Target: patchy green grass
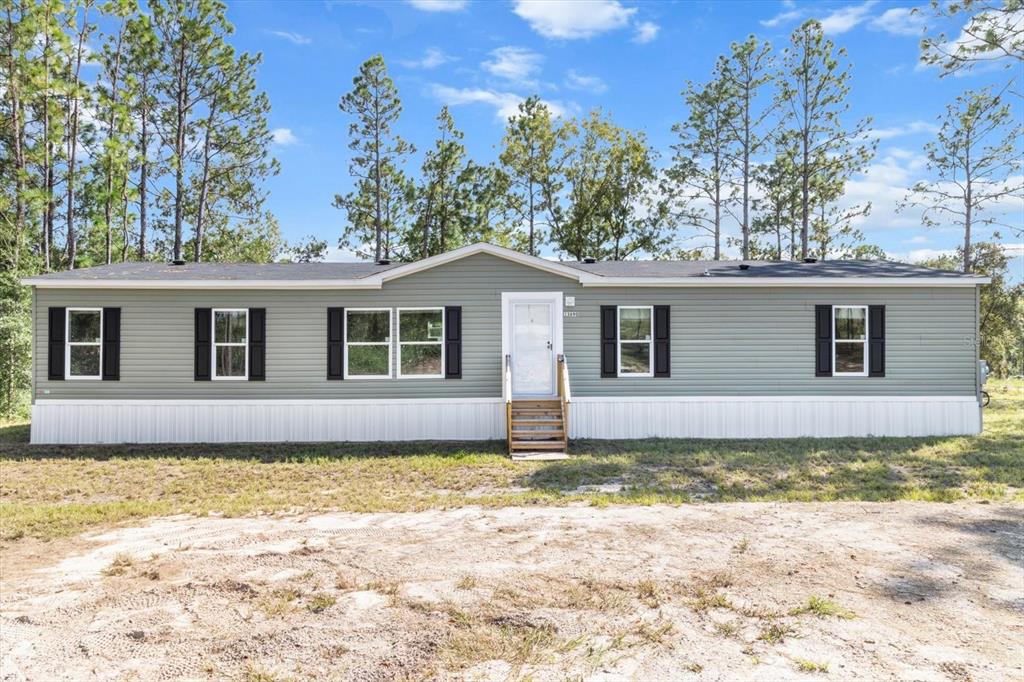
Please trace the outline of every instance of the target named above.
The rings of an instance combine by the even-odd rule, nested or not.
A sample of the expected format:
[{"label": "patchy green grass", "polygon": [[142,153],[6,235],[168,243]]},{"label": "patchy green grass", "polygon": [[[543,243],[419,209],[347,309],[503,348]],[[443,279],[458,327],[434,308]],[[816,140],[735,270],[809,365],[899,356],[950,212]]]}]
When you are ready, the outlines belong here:
[{"label": "patchy green grass", "polygon": [[822,618],[835,617],[840,619],[849,620],[857,617],[854,613],[845,609],[828,599],[815,596],[811,596],[806,603],[789,611],[789,615],[793,616],[805,614],[812,614]]},{"label": "patchy green grass", "polygon": [[798,670],[807,673],[828,673],[828,664],[797,658],[795,662]]},{"label": "patchy green grass", "polygon": [[[51,538],[76,533],[88,527],[176,513],[240,515],[258,512],[339,510],[352,511],[408,511],[466,506],[557,505],[583,501],[595,505],[743,501],[917,500],[951,501],[963,498],[1024,501],[1024,382],[992,384],[992,404],[985,412],[985,432],[977,437],[804,439],[743,441],[659,439],[628,441],[576,441],[571,444],[572,459],[559,462],[513,463],[504,456],[503,443],[268,444],[113,446],[27,446],[27,424],[0,424],[0,539],[9,541],[25,536]],[[621,492],[589,492],[580,486],[622,484]]]}]

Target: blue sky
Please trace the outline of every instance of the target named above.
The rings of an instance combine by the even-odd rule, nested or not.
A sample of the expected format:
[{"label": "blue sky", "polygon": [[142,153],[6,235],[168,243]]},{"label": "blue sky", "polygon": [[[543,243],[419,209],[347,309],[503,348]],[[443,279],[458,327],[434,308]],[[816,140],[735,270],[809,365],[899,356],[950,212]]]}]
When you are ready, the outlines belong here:
[{"label": "blue sky", "polygon": [[[792,29],[808,16],[820,19],[833,42],[847,49],[852,68],[851,120],[871,115],[880,145],[871,167],[848,186],[848,202],[873,201],[873,213],[858,226],[894,257],[914,260],[954,248],[962,237],[955,228],[921,228],[918,214],[894,212],[909,185],[927,176],[921,151],[946,103],[965,90],[1007,80],[1007,72],[989,70],[962,77],[940,79],[937,71],[917,64],[921,19],[910,13],[911,4],[894,2],[675,2],[641,3],[612,0],[564,3],[440,0],[413,0],[409,2],[234,2],[228,6],[238,48],[265,54],[258,80],[272,101],[271,125],[276,135],[275,151],[282,173],[270,182],[270,205],[289,240],[313,233],[335,245],[344,225],[344,214],[331,206],[333,195],[349,190],[346,118],[336,106],[362,62],[376,52],[384,55],[405,107],[397,131],[420,149],[408,170],[418,169],[422,152],[433,143],[437,111],[449,104],[471,155],[480,162],[493,159],[503,131],[503,118],[522,97],[536,93],[565,115],[582,114],[599,105],[620,125],[645,132],[652,146],[666,156],[674,138],[670,127],[686,115],[680,93],[687,80],[704,82],[717,56],[727,51],[730,43],[754,33],[782,50]],[[1019,203],[1005,207],[1017,225],[1023,220]],[[959,25],[936,26],[955,36]]]}]

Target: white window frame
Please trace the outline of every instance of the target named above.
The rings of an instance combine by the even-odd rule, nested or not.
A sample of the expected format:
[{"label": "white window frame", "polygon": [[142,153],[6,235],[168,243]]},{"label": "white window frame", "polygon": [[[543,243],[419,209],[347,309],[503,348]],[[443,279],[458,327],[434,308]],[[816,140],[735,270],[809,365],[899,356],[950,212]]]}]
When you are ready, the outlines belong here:
[{"label": "white window frame", "polygon": [[[92,307],[77,307],[65,309],[65,380],[101,380],[103,373],[103,309]],[[72,312],[98,312],[100,316],[99,337],[99,342],[71,342],[70,337],[70,320]],[[71,346],[94,346],[98,348],[99,354],[99,362],[98,373],[94,375],[71,375]]]},{"label": "white window frame", "polygon": [[[214,308],[211,312],[211,379],[222,381],[247,381],[249,366],[249,308]],[[246,334],[244,343],[232,342],[216,342],[216,319],[217,313],[236,313],[245,312],[245,326]],[[243,376],[218,376],[217,371],[217,347],[238,347],[243,346],[245,350],[245,372]]]},{"label": "white window frame", "polygon": [[[832,345],[832,375],[842,377],[866,377],[869,373],[869,341],[870,335],[868,306],[858,304],[832,305],[831,327]],[[864,336],[863,340],[850,339],[842,340],[837,339],[836,326],[836,313],[837,309],[860,309],[864,311]],[[837,343],[845,343],[849,344],[858,343],[863,343],[863,372],[837,372],[836,347]]]},{"label": "white window frame", "polygon": [[[654,376],[654,320],[653,305],[619,305],[616,311],[617,366],[617,376],[628,378],[650,378]],[[650,338],[646,340],[622,340],[621,335],[621,309],[648,309],[650,313]],[[649,347],[649,373],[622,372],[622,343],[635,344],[647,343]]]},{"label": "white window frame", "polygon": [[[392,308],[345,308],[343,331],[344,348],[343,369],[344,379],[363,380],[387,380],[393,377],[393,364],[394,354],[393,350],[394,328],[394,314]],[[357,312],[383,312],[387,312],[389,325],[388,330],[388,335],[385,342],[348,342],[348,318],[350,313]],[[350,345],[357,346],[386,346],[388,350],[388,371],[386,375],[353,375],[349,373],[348,360]]]},{"label": "white window frame", "polygon": [[[396,328],[395,341],[397,345],[398,360],[397,369],[397,377],[408,379],[436,379],[445,377],[445,337],[446,330],[445,311],[444,307],[405,307],[396,308]],[[438,342],[430,341],[406,342],[401,341],[401,312],[417,312],[432,311],[441,312],[441,338]],[[415,345],[426,346],[439,345],[441,352],[440,372],[436,374],[403,374],[401,356],[403,345]]]}]

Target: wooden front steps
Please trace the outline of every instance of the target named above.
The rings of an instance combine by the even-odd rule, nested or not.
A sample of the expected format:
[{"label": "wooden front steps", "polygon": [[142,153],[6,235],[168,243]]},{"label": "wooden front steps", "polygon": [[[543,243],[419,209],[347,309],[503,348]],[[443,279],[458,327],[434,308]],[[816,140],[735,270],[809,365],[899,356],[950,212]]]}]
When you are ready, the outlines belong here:
[{"label": "wooden front steps", "polygon": [[510,410],[511,432],[509,447],[513,460],[563,459],[567,458],[567,437],[562,403],[560,399],[525,399],[512,401]]}]

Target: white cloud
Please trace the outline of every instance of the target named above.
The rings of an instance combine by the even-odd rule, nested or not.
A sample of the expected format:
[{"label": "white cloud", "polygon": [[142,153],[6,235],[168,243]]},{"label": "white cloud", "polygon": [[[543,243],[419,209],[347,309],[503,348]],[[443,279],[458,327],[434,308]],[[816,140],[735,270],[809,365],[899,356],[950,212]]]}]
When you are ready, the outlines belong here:
[{"label": "white cloud", "polygon": [[785,1],[782,3],[785,10],[766,20],[760,20],[760,24],[768,28],[773,28],[796,20],[803,16],[803,11],[796,8],[795,2]]},{"label": "white cloud", "polygon": [[[494,108],[497,118],[503,121],[518,113],[518,105],[526,98],[517,94],[480,88],[456,88],[435,83],[431,88],[432,94],[443,103],[453,106],[472,104],[484,104]],[[563,116],[566,112],[566,108],[558,103],[546,101],[544,103],[555,116]]]},{"label": "white cloud", "polygon": [[913,8],[890,8],[870,22],[870,28],[897,35],[921,35],[925,28],[925,20],[921,13],[915,13]]},{"label": "white cloud", "polygon": [[417,9],[429,12],[455,12],[463,10],[467,4],[466,0],[407,0],[408,4]]},{"label": "white cloud", "polygon": [[297,45],[302,45],[312,43],[311,39],[303,35],[294,32],[273,30],[265,30],[266,33],[285,39]]},{"label": "white cloud", "polygon": [[632,41],[638,44],[645,44],[654,40],[657,36],[660,30],[660,26],[650,21],[645,21],[635,24],[635,34]]},{"label": "white cloud", "polygon": [[515,0],[513,12],[528,22],[533,29],[547,38],[564,39],[575,39],[588,38],[609,31],[623,28],[629,24],[638,9],[625,7],[617,0]]},{"label": "white cloud", "polygon": [[598,76],[580,74],[575,69],[571,69],[566,73],[565,84],[566,87],[572,90],[589,92],[593,94],[601,94],[607,91],[608,87],[606,83]]},{"label": "white cloud", "polygon": [[543,56],[525,48],[510,46],[504,46],[491,51],[492,60],[481,63],[482,68],[492,75],[509,82],[531,88],[535,88],[537,84],[533,77],[539,72]]},{"label": "white cloud", "polygon": [[908,135],[923,133],[933,135],[939,131],[939,126],[933,123],[925,121],[914,121],[906,125],[875,129],[865,132],[864,138],[875,138],[881,140]]},{"label": "white cloud", "polygon": [[844,33],[850,30],[866,20],[872,7],[877,4],[877,0],[868,0],[862,4],[844,7],[836,10],[821,20],[822,30],[827,35],[836,35]]},{"label": "white cloud", "polygon": [[299,140],[289,128],[276,128],[271,131],[273,145],[274,144],[281,146],[289,146],[297,144]]},{"label": "white cloud", "polygon": [[909,239],[903,240],[902,239],[901,243],[906,244],[923,244],[928,243],[931,241],[923,235],[917,235]]},{"label": "white cloud", "polygon": [[440,49],[435,47],[427,47],[422,58],[410,60],[399,60],[399,63],[409,68],[428,69],[433,69],[450,62],[455,61],[455,57],[448,55]]}]

